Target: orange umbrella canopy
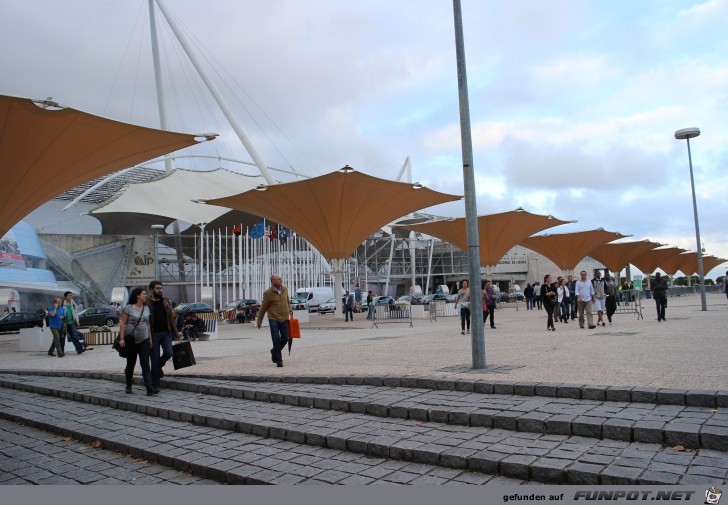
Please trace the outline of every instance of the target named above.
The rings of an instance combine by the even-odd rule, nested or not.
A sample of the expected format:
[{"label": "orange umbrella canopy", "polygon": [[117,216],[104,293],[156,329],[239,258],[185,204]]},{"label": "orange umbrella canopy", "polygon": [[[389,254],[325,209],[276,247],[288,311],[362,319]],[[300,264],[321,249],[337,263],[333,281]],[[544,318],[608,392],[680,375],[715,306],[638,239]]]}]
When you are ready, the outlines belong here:
[{"label": "orange umbrella canopy", "polygon": [[[681,271],[686,275],[698,274],[698,266],[697,253],[692,252],[680,256],[686,256],[679,269]],[[704,274],[707,274],[709,271],[727,261],[726,260],[712,256],[703,256],[703,266]]]},{"label": "orange umbrella canopy", "polygon": [[600,229],[563,234],[544,235],[529,237],[519,243],[521,245],[538,253],[550,259],[562,270],[572,270],[586,256],[599,247],[613,241],[627,236],[616,232],[611,232]]},{"label": "orange umbrella canopy", "polygon": [[[478,227],[480,258],[481,266],[495,266],[507,252],[525,238],[541,230],[568,223],[552,216],[533,214],[519,208],[514,211],[478,216]],[[402,226],[404,228],[424,233],[438,238],[453,245],[466,252],[468,245],[465,217],[456,219],[448,219]]]},{"label": "orange umbrella canopy", "polygon": [[589,255],[604,265],[612,272],[618,272],[633,261],[631,260],[646,251],[659,247],[661,244],[647,240],[643,241],[618,243],[608,243],[601,246],[592,251]]},{"label": "orange umbrella canopy", "polygon": [[93,179],[179,149],[193,145],[197,142],[193,135],[161,131],[123,123],[95,116],[69,108],[59,109],[39,107],[33,100],[0,95],[0,178],[3,183],[3,197],[0,201],[0,237],[22,218],[47,201],[67,190]]},{"label": "orange umbrella canopy", "polygon": [[686,272],[684,271],[693,269],[697,271],[697,253],[693,252],[687,252],[665,259],[659,264],[659,268],[669,275],[674,276],[679,271]]},{"label": "orange umbrella canopy", "polygon": [[340,259],[348,257],[368,237],[383,226],[413,211],[443,203],[459,200],[461,196],[440,193],[420,186],[376,178],[349,168],[318,177],[299,181],[268,186],[263,190],[252,190],[228,197],[209,200],[205,203],[243,211],[275,221],[291,229],[305,238],[328,259]]},{"label": "orange umbrella canopy", "polygon": [[672,257],[684,252],[685,250],[675,247],[669,247],[671,248],[659,249],[654,249],[643,252],[636,257],[632,258],[631,263],[637,267],[641,271],[645,274],[648,275],[658,268],[662,262],[667,260]]}]

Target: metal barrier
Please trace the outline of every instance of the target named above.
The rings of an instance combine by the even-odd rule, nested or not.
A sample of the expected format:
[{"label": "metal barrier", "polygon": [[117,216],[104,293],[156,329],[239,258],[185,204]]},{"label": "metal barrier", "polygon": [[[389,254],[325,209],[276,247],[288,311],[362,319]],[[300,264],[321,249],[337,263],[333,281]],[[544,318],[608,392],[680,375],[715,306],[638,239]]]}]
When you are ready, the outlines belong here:
[{"label": "metal barrier", "polygon": [[448,303],[442,300],[430,302],[429,307],[429,316],[431,321],[435,321],[439,317],[450,317],[459,315],[459,311],[454,308],[454,303]]},{"label": "metal barrier", "polygon": [[643,319],[642,310],[642,300],[644,293],[640,290],[622,290],[618,292],[617,301],[618,299],[617,308],[614,314],[636,314],[639,319]]},{"label": "metal barrier", "polygon": [[413,327],[411,310],[409,304],[396,304],[390,305],[374,305],[374,316],[372,328],[376,327],[380,324],[397,323],[409,323],[409,327]]}]

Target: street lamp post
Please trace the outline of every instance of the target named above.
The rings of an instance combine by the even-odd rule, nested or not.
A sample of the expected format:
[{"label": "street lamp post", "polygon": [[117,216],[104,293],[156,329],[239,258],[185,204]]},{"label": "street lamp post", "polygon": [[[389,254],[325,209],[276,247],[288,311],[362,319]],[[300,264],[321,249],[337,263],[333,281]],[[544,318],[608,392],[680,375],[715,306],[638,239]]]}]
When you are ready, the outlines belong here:
[{"label": "street lamp post", "polygon": [[705,287],[703,261],[701,241],[700,236],[698,215],[691,155],[690,144],[690,139],[700,135],[700,130],[694,127],[677,130],[674,134],[674,137],[680,140],[685,139],[687,143],[692,194],[694,215],[694,219],[697,247],[698,269],[700,284],[701,301],[702,311],[707,311],[706,292]]},{"label": "street lamp post", "polygon": [[159,255],[158,251],[159,247],[159,230],[164,230],[165,226],[161,224],[152,224],[151,227],[155,233],[154,262],[155,260],[155,279],[160,281],[161,273],[159,262]]}]

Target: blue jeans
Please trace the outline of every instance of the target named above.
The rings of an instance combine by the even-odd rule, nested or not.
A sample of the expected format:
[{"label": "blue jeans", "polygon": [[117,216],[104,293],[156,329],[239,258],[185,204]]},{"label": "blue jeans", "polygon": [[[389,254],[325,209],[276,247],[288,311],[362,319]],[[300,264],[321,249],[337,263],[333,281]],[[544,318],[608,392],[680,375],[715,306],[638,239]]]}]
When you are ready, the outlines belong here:
[{"label": "blue jeans", "polygon": [[527,297],[526,300],[526,306],[527,310],[533,310],[535,303],[535,298],[533,297]]},{"label": "blue jeans", "polygon": [[280,321],[269,319],[269,321],[271,336],[273,346],[271,350],[272,361],[275,363],[282,363],[282,354],[281,352],[288,342],[289,338],[289,320]]},{"label": "blue jeans", "polygon": [[666,297],[663,297],[659,298],[655,298],[657,313],[658,317],[658,321],[665,320],[665,309],[667,305],[667,299]]},{"label": "blue jeans", "polygon": [[[66,324],[66,334],[67,338],[74,346],[77,353],[78,353],[87,346],[83,337],[83,336],[78,333],[75,324],[71,323],[72,324]],[[64,347],[62,344],[62,348]]]},{"label": "blue jeans", "polygon": [[[152,334],[151,370],[151,382],[153,387],[159,388],[161,375],[161,369],[172,356],[172,334],[168,331],[161,332],[156,332]],[[162,355],[160,357],[160,347],[162,351]]]},{"label": "blue jeans", "polygon": [[570,310],[571,306],[570,299],[565,298],[560,302],[561,308],[561,321],[566,321],[567,323],[570,317]]},{"label": "blue jeans", "polygon": [[374,304],[373,302],[369,304],[368,305],[368,312],[367,319],[374,319]]}]

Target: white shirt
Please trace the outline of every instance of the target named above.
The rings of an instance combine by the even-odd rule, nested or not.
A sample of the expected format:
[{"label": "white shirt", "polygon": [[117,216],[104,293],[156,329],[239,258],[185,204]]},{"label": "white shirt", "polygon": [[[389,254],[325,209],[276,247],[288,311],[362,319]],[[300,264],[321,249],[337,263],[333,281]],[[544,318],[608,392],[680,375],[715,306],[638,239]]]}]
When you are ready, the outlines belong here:
[{"label": "white shirt", "polygon": [[583,281],[580,279],[576,281],[575,288],[576,293],[578,301],[591,301],[595,293],[594,288],[592,284],[589,280]]}]

